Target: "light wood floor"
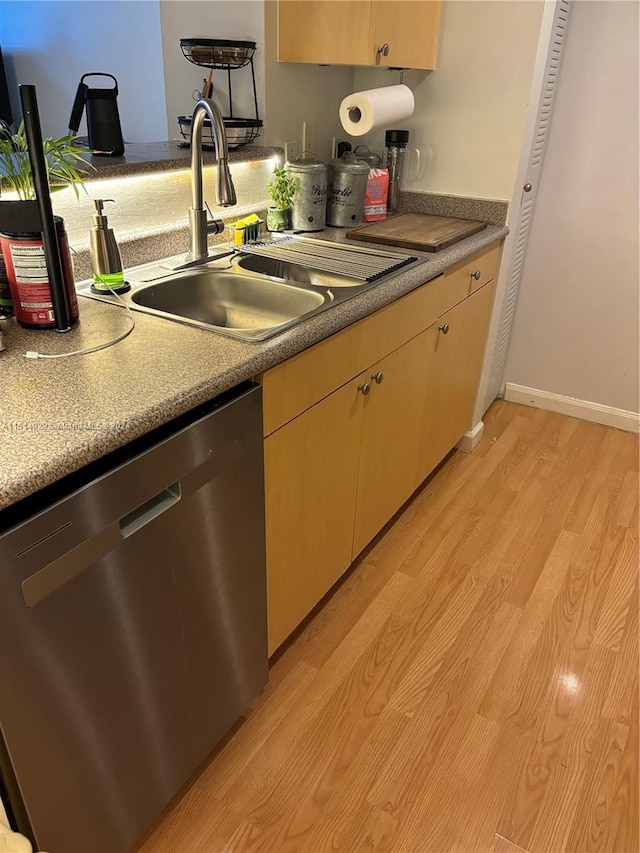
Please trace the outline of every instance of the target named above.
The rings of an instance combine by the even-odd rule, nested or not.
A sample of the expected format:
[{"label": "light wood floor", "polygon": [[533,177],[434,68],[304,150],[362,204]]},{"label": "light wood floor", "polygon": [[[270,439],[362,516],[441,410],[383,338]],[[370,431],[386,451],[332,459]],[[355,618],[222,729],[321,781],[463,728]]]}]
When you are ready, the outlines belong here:
[{"label": "light wood floor", "polygon": [[487,413],[485,438],[473,454],[455,453],[379,538],[272,667],[270,685],[186,794],[176,801],[140,847],[138,853],[217,853],[221,851],[342,851],[536,853],[638,852],[638,436],[500,401]]}]

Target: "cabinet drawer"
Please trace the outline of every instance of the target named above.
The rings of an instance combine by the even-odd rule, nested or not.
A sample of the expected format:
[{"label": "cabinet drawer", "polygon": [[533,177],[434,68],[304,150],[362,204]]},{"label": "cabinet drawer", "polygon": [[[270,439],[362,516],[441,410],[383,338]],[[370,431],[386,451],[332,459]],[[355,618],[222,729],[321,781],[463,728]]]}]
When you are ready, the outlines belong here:
[{"label": "cabinet drawer", "polygon": [[446,306],[442,312],[446,311],[494,278],[497,272],[500,249],[500,245],[498,244],[490,249],[479,252],[447,271],[444,277],[446,281]]},{"label": "cabinet drawer", "polygon": [[384,308],[265,372],[262,377],[263,392],[263,414],[264,436],[269,435],[358,374],[427,328],[444,312],[446,288],[445,276],[440,276]]}]

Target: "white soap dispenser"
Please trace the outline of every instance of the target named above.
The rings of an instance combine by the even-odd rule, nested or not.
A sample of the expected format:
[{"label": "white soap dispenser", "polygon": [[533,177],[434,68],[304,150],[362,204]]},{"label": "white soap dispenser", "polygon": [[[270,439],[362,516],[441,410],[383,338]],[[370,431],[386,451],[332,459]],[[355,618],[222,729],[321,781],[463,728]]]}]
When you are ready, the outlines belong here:
[{"label": "white soap dispenser", "polygon": [[113,202],[113,199],[94,199],[94,205],[95,211],[93,215],[94,224],[90,231],[90,251],[93,274],[92,290],[101,293],[113,291],[117,293],[130,290],[130,285],[125,281],[119,249],[112,229],[108,224],[107,216],[102,212],[105,202]]}]

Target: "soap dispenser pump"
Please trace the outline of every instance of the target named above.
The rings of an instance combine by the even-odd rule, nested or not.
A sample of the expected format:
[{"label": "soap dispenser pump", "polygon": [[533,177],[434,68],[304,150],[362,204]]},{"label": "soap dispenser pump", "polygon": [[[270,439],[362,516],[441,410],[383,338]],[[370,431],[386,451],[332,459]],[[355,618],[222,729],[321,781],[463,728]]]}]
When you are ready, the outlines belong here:
[{"label": "soap dispenser pump", "polygon": [[125,281],[119,249],[112,229],[108,224],[107,216],[103,213],[104,203],[114,201],[111,199],[94,199],[94,206],[95,210],[93,216],[94,224],[90,231],[90,251],[93,274],[92,290],[101,293],[113,291],[117,293],[130,290],[130,285]]}]

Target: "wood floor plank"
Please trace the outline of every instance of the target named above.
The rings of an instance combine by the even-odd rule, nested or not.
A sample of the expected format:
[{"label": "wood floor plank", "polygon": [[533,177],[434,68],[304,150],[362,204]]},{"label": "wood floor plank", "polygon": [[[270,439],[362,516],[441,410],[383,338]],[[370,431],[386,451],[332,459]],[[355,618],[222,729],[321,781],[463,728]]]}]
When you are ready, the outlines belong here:
[{"label": "wood floor plank", "polygon": [[[565,850],[578,805],[588,765],[593,749],[602,707],[611,673],[613,651],[594,646],[590,651],[588,664],[580,687],[581,701],[573,711],[561,741],[558,758],[551,772],[542,803],[537,814],[530,840],[525,846],[533,853],[547,853],[551,850],[560,852]],[[509,836],[498,829],[499,834]],[[571,672],[565,675],[571,679]]]},{"label": "wood floor plank", "polygon": [[572,564],[549,613],[544,619],[540,633],[530,655],[524,654],[524,660],[514,673],[517,680],[510,690],[508,683],[510,673],[506,668],[496,673],[490,690],[480,706],[482,713],[523,734],[536,727],[546,706],[546,700],[558,661],[570,635],[576,616],[580,611],[581,601],[588,582],[589,570]]},{"label": "wood floor plank", "polygon": [[402,820],[394,843],[397,849],[420,849],[428,838],[428,846],[430,850],[447,851],[457,836],[457,832],[465,821],[453,804],[463,801],[469,805],[469,814],[475,811],[472,794],[475,786],[485,778],[496,747],[503,732],[497,724],[475,715],[465,734],[460,740],[455,754],[440,752],[410,811],[397,817],[398,822]]},{"label": "wood floor plank", "polygon": [[569,636],[558,659],[553,679],[550,684],[545,703],[545,707],[535,734],[533,747],[520,768],[516,782],[504,809],[503,816],[498,826],[498,833],[526,849],[530,847],[531,837],[542,806],[551,778],[560,758],[564,735],[568,727],[572,713],[584,700],[582,693],[583,674],[589,657],[589,650],[575,645]]},{"label": "wood floor plank", "polygon": [[556,449],[566,447],[575,431],[577,422],[573,419],[568,419],[550,412],[540,410],[539,414],[532,416],[529,422],[527,430],[522,433],[516,447],[516,451],[519,455],[517,465],[512,465],[506,475],[504,486],[518,490],[524,487],[535,474],[539,467],[550,457],[554,460],[557,456]]},{"label": "wood floor plank", "polygon": [[[498,828],[498,833],[526,848],[530,846],[532,833],[547,793],[547,789],[561,755],[565,735],[573,715],[580,712],[586,702],[603,704],[605,695],[589,700],[583,696],[582,682],[585,668],[594,655],[605,654],[598,647],[592,648],[597,620],[614,574],[613,570],[627,531],[614,525],[602,524],[604,546],[600,549],[586,548],[582,560],[576,560],[577,549],[573,554],[572,577],[579,581],[572,586],[574,606],[566,639],[554,657],[556,663],[535,738],[535,745],[522,769],[501,823]],[[607,512],[599,513],[597,506],[593,513],[607,520]],[[611,653],[610,663],[616,655]]]},{"label": "wood floor plank", "polygon": [[[488,574],[497,574],[509,580],[511,587],[507,598],[517,606],[524,606],[561,529],[571,502],[582,486],[584,476],[588,473],[591,459],[597,452],[602,437],[572,423],[571,429],[563,433],[558,423],[554,421],[550,423],[553,429],[539,435],[535,445],[538,463],[531,474],[523,480],[516,499],[508,508],[480,557],[484,571]],[[570,454],[567,445],[568,438],[570,442]]]},{"label": "wood floor plank", "polygon": [[519,762],[530,747],[530,738],[521,736],[513,730],[502,730],[489,757],[486,772],[462,793],[462,801],[468,805],[463,814],[456,814],[456,820],[452,821],[450,834],[451,840],[448,850],[452,853],[482,853],[489,849],[505,802],[514,783]]},{"label": "wood floor plank", "polygon": [[460,734],[474,716],[479,696],[485,691],[521,615],[517,609],[502,603],[504,587],[497,578],[485,591],[473,613],[461,631],[459,637],[446,656],[424,704],[416,712],[386,767],[367,796],[368,801],[393,815],[410,807],[416,791],[420,791],[438,754],[458,747]]},{"label": "wood floor plank", "polygon": [[482,419],[485,426],[482,439],[473,452],[474,457],[484,457],[491,448],[498,440],[502,434],[517,416],[522,420],[530,418],[533,411],[530,407],[508,403],[497,399]]},{"label": "wood floor plank", "polygon": [[240,850],[247,853],[269,853],[273,850],[272,841],[256,828],[220,804],[203,789],[192,791],[165,815],[165,819],[152,832],[136,849],[137,853],[175,853],[180,850],[184,853],[233,853]]},{"label": "wood floor plank", "polygon": [[[248,814],[269,796],[269,786],[278,779],[278,790],[285,788],[286,773],[292,771],[291,763],[299,764],[298,753],[306,742],[321,746],[322,742],[314,735],[310,737],[309,733],[319,728],[324,718],[326,725],[332,720],[326,709],[344,689],[361,659],[380,636],[384,635],[394,606],[411,580],[403,575],[394,575],[379,595],[358,621],[301,698],[290,708],[286,720],[272,732],[258,752],[251,766],[246,768],[226,793],[224,801],[243,814]],[[294,780],[291,784],[294,791],[299,787]],[[286,799],[287,791],[278,794]]]},{"label": "wood floor plank", "polygon": [[611,805],[608,828],[601,827],[602,831],[607,833],[606,853],[638,853],[640,848],[639,783],[638,777],[639,767],[639,735],[640,727],[638,690],[636,686],[634,697],[628,736],[622,758],[622,763],[615,791]]},{"label": "wood floor plank", "polygon": [[[447,654],[459,637],[461,629],[477,607],[485,591],[486,582],[476,577],[466,566],[459,572],[462,579],[459,585],[452,588],[452,592],[444,606],[433,609],[436,620],[412,663],[407,669],[402,679],[398,681],[390,705],[410,718],[425,700],[427,693],[431,690],[433,681]],[[445,588],[441,582],[440,589]]]},{"label": "wood floor plank", "polygon": [[588,765],[582,790],[572,827],[566,846],[567,853],[595,853],[609,848],[608,837],[611,825],[611,811],[621,771],[624,752],[629,735],[628,727],[601,716],[599,723],[592,754]]},{"label": "wood floor plank", "polygon": [[495,567],[495,571],[510,582],[506,600],[519,607],[524,607],[528,601],[537,582],[541,571],[561,532],[566,512],[566,508],[571,497],[579,491],[581,481],[576,477],[567,477],[562,485],[550,488],[549,483],[543,483],[537,495],[544,497],[545,509],[536,513],[530,513],[528,518],[514,531],[500,563]]},{"label": "wood floor plank", "polygon": [[[469,534],[472,521],[477,522],[495,494],[500,491],[507,474],[515,463],[513,459],[513,449],[521,437],[522,423],[529,423],[516,418],[511,423],[499,440],[491,449],[479,467],[476,475],[469,479],[464,489],[457,492],[445,512],[438,513],[432,523],[424,528],[423,536],[405,560],[401,570],[411,575],[415,576],[423,571],[428,561],[438,561],[451,545],[456,543],[461,535]],[[502,490],[504,496],[510,492]]]},{"label": "wood floor plank", "polygon": [[568,572],[571,558],[576,546],[577,535],[562,530],[540,574],[538,581],[526,605],[518,627],[504,655],[479,708],[479,713],[491,720],[505,722],[521,702],[523,685],[535,654],[540,651],[539,644],[545,623],[561,591]]},{"label": "wood floor plank", "polygon": [[[308,836],[301,844],[300,853],[315,853],[320,850],[343,851],[350,853],[359,839],[364,843],[370,839],[370,849],[384,850],[395,834],[396,822],[390,815],[377,809],[366,801],[366,793],[388,761],[390,755],[409,722],[409,718],[389,706],[384,710],[366,742],[334,791],[323,813],[322,820],[317,822]],[[371,821],[375,826],[373,839],[370,835]]]},{"label": "wood floor plank", "polygon": [[594,637],[594,643],[602,645],[615,651],[620,647],[629,613],[638,603],[638,574],[639,556],[637,531],[630,527],[624,538],[623,546],[615,564],[608,591],[600,612]]},{"label": "wood floor plank", "polygon": [[637,453],[636,453],[631,464],[632,466],[625,474],[620,485],[615,501],[615,514],[616,522],[622,526],[628,526],[637,525],[638,519],[637,505],[638,505],[639,480],[637,458]]},{"label": "wood floor plank", "polygon": [[603,427],[603,439],[598,456],[593,466],[589,477],[585,479],[583,488],[571,508],[565,524],[566,528],[577,533],[582,533],[587,519],[590,515],[593,504],[601,490],[603,481],[614,477],[621,485],[630,471],[637,472],[638,437],[633,434]]},{"label": "wood floor plank", "polygon": [[259,699],[255,711],[227,744],[222,751],[204,772],[198,781],[196,786],[206,788],[212,797],[222,799],[240,776],[250,768],[261,748],[274,729],[285,723],[291,708],[301,701],[316,679],[318,671],[302,662],[291,669],[275,689],[269,685]]},{"label": "wood floor plank", "polygon": [[628,615],[621,644],[615,658],[608,692],[604,703],[603,712],[604,716],[628,726],[631,724],[631,717],[638,686],[639,657],[638,650],[638,640],[639,634],[637,586],[636,583],[634,603]]}]

